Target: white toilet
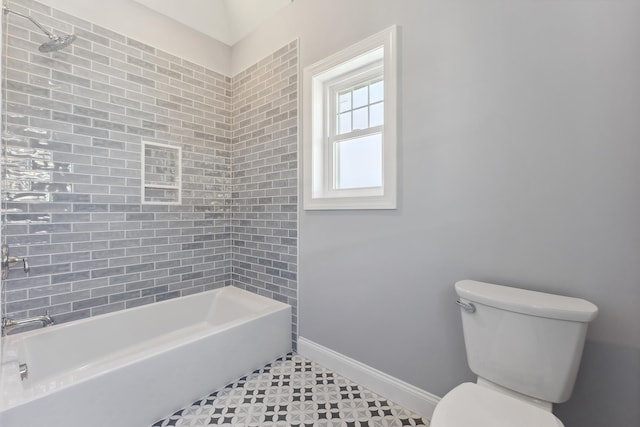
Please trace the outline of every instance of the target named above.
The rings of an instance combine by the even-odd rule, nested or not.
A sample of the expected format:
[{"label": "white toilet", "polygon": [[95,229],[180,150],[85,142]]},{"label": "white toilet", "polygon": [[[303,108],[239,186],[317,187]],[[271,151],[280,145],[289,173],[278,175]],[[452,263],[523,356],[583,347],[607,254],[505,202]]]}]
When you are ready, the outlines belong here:
[{"label": "white toilet", "polygon": [[585,300],[467,280],[455,283],[461,309],[465,342],[469,367],[478,376],[477,383],[463,383],[446,394],[436,406],[431,422],[432,427],[563,427],[562,422],[552,414],[552,404],[567,401],[572,392],[582,353],[588,322],[594,319],[598,311],[596,306]]}]

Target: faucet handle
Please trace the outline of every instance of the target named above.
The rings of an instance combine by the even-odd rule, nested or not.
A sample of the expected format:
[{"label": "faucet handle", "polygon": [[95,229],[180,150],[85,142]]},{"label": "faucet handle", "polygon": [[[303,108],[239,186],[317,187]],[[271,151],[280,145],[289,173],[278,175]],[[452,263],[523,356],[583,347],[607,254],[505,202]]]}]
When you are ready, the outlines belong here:
[{"label": "faucet handle", "polygon": [[22,260],[23,264],[23,271],[29,274],[30,268],[27,258],[19,258],[14,256],[10,256],[8,244],[2,244],[1,249],[1,258],[0,260],[2,272],[2,279],[6,279],[8,276],[8,269],[21,260]]},{"label": "faucet handle", "polygon": [[9,249],[8,245],[5,243],[1,245],[0,265],[1,271],[1,275],[2,279],[6,279],[8,275],[9,263]]}]

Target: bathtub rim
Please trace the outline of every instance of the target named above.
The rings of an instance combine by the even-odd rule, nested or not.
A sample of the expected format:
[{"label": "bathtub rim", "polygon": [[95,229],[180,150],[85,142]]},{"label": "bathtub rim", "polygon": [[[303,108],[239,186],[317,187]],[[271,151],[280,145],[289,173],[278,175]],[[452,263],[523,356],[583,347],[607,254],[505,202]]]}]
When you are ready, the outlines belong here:
[{"label": "bathtub rim", "polygon": [[[14,334],[3,337],[2,352],[0,363],[0,413],[42,398],[48,394],[67,389],[77,383],[86,381],[106,375],[122,367],[130,366],[151,358],[155,355],[181,346],[185,346],[206,338],[284,310],[291,310],[291,305],[230,285],[181,297],[119,311],[63,323],[49,327]],[[176,336],[178,332],[188,332],[183,328],[164,335],[171,335],[171,339],[148,346],[143,342],[139,344],[141,349],[133,354],[117,352],[111,357],[101,358],[90,364],[80,367],[80,372],[76,369],[53,376],[47,376],[34,383],[25,383],[20,380],[19,365],[22,361],[17,355],[11,359],[5,360],[7,353],[18,352],[17,346],[26,338],[36,337],[42,334],[73,327],[79,324],[103,319],[140,309],[161,308],[161,304],[176,302],[179,298],[183,302],[200,297],[206,294],[215,294],[223,291],[232,292],[268,303],[260,311],[250,312],[232,320],[219,324],[208,324],[208,328],[194,331],[185,335]],[[39,391],[34,389],[53,378],[63,382],[49,389]],[[6,393],[11,390],[20,390],[19,396],[7,400]],[[158,342],[162,336],[154,337]]]},{"label": "bathtub rim", "polygon": [[[14,333],[1,337],[3,350],[6,343],[21,338],[36,336],[40,334],[49,333],[53,329],[59,330],[65,328],[69,328],[77,325],[99,320],[105,320],[109,318],[131,312],[148,310],[179,301],[184,302],[204,296],[221,292],[234,292],[241,293],[254,299],[258,298],[266,300],[270,303],[264,308],[273,306],[272,310],[267,311],[276,311],[276,307],[281,309],[290,305],[280,301],[231,285],[224,286],[170,299],[115,311],[94,316],[74,320],[40,328]],[[0,365],[4,360],[0,356]],[[52,316],[55,322],[55,315]]]}]

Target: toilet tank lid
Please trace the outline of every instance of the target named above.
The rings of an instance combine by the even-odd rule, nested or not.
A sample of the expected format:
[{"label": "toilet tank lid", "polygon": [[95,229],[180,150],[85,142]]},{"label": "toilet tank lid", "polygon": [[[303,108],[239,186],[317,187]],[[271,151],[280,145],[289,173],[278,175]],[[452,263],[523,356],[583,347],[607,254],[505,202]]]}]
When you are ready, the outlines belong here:
[{"label": "toilet tank lid", "polygon": [[589,322],[595,318],[599,309],[593,304],[583,299],[575,298],[516,288],[469,280],[461,280],[454,285],[458,296],[470,301],[510,311],[536,316],[578,322]]}]

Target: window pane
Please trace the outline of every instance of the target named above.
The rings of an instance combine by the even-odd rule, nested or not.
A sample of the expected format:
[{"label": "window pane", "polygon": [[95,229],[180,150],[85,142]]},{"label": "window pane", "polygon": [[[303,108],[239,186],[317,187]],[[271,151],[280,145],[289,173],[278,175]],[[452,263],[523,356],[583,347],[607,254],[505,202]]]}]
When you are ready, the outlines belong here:
[{"label": "window pane", "polygon": [[353,91],[353,109],[367,105],[369,101],[368,100],[368,86],[364,86]]},{"label": "window pane", "polygon": [[347,112],[339,115],[338,126],[338,134],[342,134],[350,132],[352,130],[351,125],[351,112]]},{"label": "window pane", "polygon": [[338,100],[338,112],[342,113],[351,109],[351,92],[349,91],[339,95]]},{"label": "window pane", "polygon": [[370,127],[380,126],[384,124],[384,102],[379,103],[370,106],[369,116],[370,115]]},{"label": "window pane", "polygon": [[369,127],[368,120],[368,108],[364,107],[353,111],[353,129],[366,129]]},{"label": "window pane", "polygon": [[370,103],[375,103],[383,100],[384,98],[384,83],[382,80],[377,82],[370,85]]},{"label": "window pane", "polygon": [[338,142],[335,147],[336,152],[335,155],[336,163],[335,168],[336,172],[335,189],[348,189],[374,187],[378,187],[382,186],[382,136],[380,133]]}]

